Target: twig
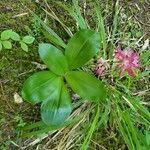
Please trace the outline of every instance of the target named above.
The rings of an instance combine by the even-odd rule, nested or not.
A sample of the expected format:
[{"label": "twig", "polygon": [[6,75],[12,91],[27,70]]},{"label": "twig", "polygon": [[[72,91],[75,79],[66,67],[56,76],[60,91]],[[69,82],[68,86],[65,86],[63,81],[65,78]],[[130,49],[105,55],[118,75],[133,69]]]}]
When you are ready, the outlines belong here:
[{"label": "twig", "polygon": [[12,16],[12,18],[22,17],[23,16],[28,15],[28,12],[24,12],[26,13],[23,13]]}]

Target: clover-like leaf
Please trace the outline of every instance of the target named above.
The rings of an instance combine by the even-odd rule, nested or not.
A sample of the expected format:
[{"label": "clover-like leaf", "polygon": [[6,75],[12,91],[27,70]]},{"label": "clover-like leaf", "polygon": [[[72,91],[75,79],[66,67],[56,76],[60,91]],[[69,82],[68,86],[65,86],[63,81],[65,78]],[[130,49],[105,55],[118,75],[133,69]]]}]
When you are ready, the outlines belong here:
[{"label": "clover-like leaf", "polygon": [[22,97],[27,101],[34,104],[38,103],[42,101],[44,101],[48,99],[49,99],[49,98],[53,92],[55,92],[56,89],[60,81],[59,81],[60,79],[54,74],[49,71],[41,71],[43,72],[36,73],[34,74],[26,80],[23,86],[22,93]]},{"label": "clover-like leaf", "polygon": [[42,43],[44,44],[40,44],[39,47],[39,53],[41,58],[48,67],[50,70],[59,75],[62,75],[68,70],[68,66],[67,61],[65,57],[62,52],[52,45],[50,44]]},{"label": "clover-like leaf", "polygon": [[27,44],[32,44],[34,42],[35,38],[31,36],[28,35],[28,36],[23,37],[23,42]]},{"label": "clover-like leaf", "polygon": [[68,61],[69,67],[70,69],[74,69],[83,65],[88,61],[99,51],[100,43],[99,36],[97,32],[91,30],[85,29],[83,29],[76,33],[70,40],[66,47],[65,54]]},{"label": "clover-like leaf", "polygon": [[103,100],[106,96],[106,91],[104,85],[95,77],[84,72],[78,71],[71,71],[67,73],[65,77],[66,79],[66,80],[72,89],[79,95],[83,98],[88,100],[91,101],[97,102]]},{"label": "clover-like leaf", "polygon": [[28,45],[21,41],[20,42],[21,48],[26,52],[28,52]]},{"label": "clover-like leaf", "polygon": [[12,30],[4,30],[1,34],[1,39],[4,40],[8,40],[10,37],[10,33],[11,35]]},{"label": "clover-like leaf", "polygon": [[60,126],[69,116],[71,112],[72,108],[71,103],[71,99],[67,90],[63,82],[61,82],[56,89],[51,95],[48,100],[47,100],[42,103],[41,110],[41,114],[43,122],[48,125],[56,126]]},{"label": "clover-like leaf", "polygon": [[12,45],[10,41],[2,41],[2,44],[5,49],[11,49],[12,47]]},{"label": "clover-like leaf", "polygon": [[20,41],[20,37],[19,34],[13,31],[11,32],[10,33],[10,38],[15,41]]}]

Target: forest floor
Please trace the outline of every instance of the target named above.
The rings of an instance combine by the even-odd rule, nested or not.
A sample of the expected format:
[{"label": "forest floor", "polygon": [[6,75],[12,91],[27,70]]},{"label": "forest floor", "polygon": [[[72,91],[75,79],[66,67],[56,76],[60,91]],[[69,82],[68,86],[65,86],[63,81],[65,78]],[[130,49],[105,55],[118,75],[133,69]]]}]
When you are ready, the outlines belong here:
[{"label": "forest floor", "polygon": [[[8,50],[4,50],[0,52],[0,150],[15,150],[28,145],[30,143],[32,143],[30,146],[26,148],[27,150],[42,149],[53,149],[64,150],[63,146],[59,143],[63,142],[61,138],[57,136],[53,141],[53,143],[50,142],[50,136],[46,136],[43,141],[33,143],[34,139],[22,139],[20,136],[20,127],[32,122],[40,120],[39,105],[33,106],[25,102],[19,104],[15,103],[14,98],[15,93],[19,93],[19,96],[24,80],[36,71],[41,70],[36,64],[41,62],[37,52],[38,47],[38,43],[42,41],[47,41],[42,34],[40,30],[40,26],[36,19],[29,13],[29,9],[35,12],[42,20],[49,19],[49,26],[53,29],[65,40],[69,38],[63,31],[62,33],[62,27],[59,26],[59,23],[48,17],[42,9],[46,7],[44,2],[40,0],[36,2],[32,0],[0,0],[0,32],[6,29],[12,29],[20,34],[24,36],[30,34],[34,36],[36,40],[30,47],[28,53],[22,51],[20,47],[16,44],[14,49]],[[126,24],[124,29],[120,27],[122,33],[127,32],[132,34],[140,44],[144,44],[144,43],[150,36],[149,27],[150,29],[150,3],[146,0],[137,0],[125,1],[123,0],[119,3],[122,10],[122,14],[120,17],[120,21],[126,20],[124,22],[120,22],[120,24]],[[103,140],[100,147],[96,149],[120,150],[127,149],[124,143],[120,137],[118,137],[112,127],[107,130],[96,131],[101,135],[99,141]],[[56,13],[63,22],[68,26],[74,30],[74,25],[72,20],[66,15],[64,11],[57,8],[56,4],[50,1],[49,5]],[[108,14],[105,18],[106,25],[110,26],[112,23],[111,17],[111,13],[113,10],[113,2],[107,1],[107,7],[103,6],[104,8],[104,12]],[[139,89],[145,89],[145,82],[140,83]],[[64,129],[62,135],[63,139],[65,134],[67,137],[67,129]],[[77,149],[80,144],[72,147],[72,149]],[[87,14],[87,16],[90,21],[90,14]],[[95,149],[93,145],[90,149]],[[124,39],[128,42],[130,40]],[[75,135],[75,132],[71,133]],[[68,2],[63,2],[66,4]],[[61,147],[56,147],[59,145]],[[146,98],[148,99],[148,95]],[[74,130],[76,131],[76,127]]]}]

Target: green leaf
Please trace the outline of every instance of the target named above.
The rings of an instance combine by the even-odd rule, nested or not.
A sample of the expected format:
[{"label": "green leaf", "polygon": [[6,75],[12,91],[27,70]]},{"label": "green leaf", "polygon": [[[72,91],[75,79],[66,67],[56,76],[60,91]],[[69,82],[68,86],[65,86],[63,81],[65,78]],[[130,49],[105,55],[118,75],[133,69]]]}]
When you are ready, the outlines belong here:
[{"label": "green leaf", "polygon": [[2,49],[2,44],[0,40],[0,52]]},{"label": "green leaf", "polygon": [[21,48],[26,52],[28,52],[28,45],[21,41],[20,42]]},{"label": "green leaf", "polygon": [[62,27],[63,27],[67,34],[71,37],[73,35],[70,29],[67,25],[63,23],[64,22],[59,19],[61,18],[57,16],[53,10],[49,11],[48,12],[45,8],[44,10],[47,14],[58,22],[59,22]]},{"label": "green leaf", "polygon": [[3,45],[5,49],[11,49],[12,47],[12,45],[10,41],[2,41],[2,45]]},{"label": "green leaf", "polygon": [[100,110],[99,105],[97,105],[97,109],[95,113],[93,114],[93,118],[91,115],[92,119],[91,117],[92,122],[90,124],[89,131],[88,129],[86,137],[80,149],[81,150],[87,150],[89,146],[90,142],[92,139],[92,137],[97,128],[99,119],[100,117]]},{"label": "green leaf", "polygon": [[96,21],[98,26],[99,33],[100,37],[100,40],[102,45],[104,57],[106,58],[106,46],[107,48],[106,34],[104,20],[102,16],[102,12],[100,4],[98,0],[96,0],[94,4],[96,13],[97,15],[98,20]]},{"label": "green leaf", "polygon": [[95,77],[84,72],[76,71],[70,71],[72,72],[68,72],[65,77],[67,82],[68,82],[71,88],[79,95],[83,98],[88,100],[91,101],[97,102],[98,101],[105,99],[106,95],[106,91],[104,85],[96,78]]},{"label": "green leaf", "polygon": [[56,2],[56,4],[63,8],[63,9],[69,13],[69,15],[73,17],[76,22],[78,29],[80,28],[81,29],[87,29],[89,27],[87,23],[86,19],[84,19],[80,10],[81,9],[78,4],[78,2],[79,1],[75,0],[73,2],[73,7],[72,8],[66,5],[62,2]]},{"label": "green leaf", "polygon": [[23,42],[27,44],[32,44],[34,42],[35,38],[31,36],[27,36],[23,37]]},{"label": "green leaf", "polygon": [[54,91],[55,93],[56,85],[57,85],[59,80],[57,79],[58,77],[54,74],[49,71],[41,71],[43,72],[36,73],[34,74],[26,80],[23,86],[22,92],[22,96],[25,100],[34,104],[45,100],[49,99],[49,98]]},{"label": "green leaf", "polygon": [[39,53],[41,58],[48,67],[50,70],[59,75],[62,75],[63,74],[68,70],[68,66],[67,61],[65,57],[62,52],[52,45],[50,44],[43,43],[39,45]]},{"label": "green leaf", "polygon": [[70,69],[74,69],[83,65],[93,57],[99,50],[99,45],[100,41],[99,40],[99,36],[97,32],[90,30],[83,29],[76,33],[70,40],[66,47],[65,54],[68,61],[69,67]]},{"label": "green leaf", "polygon": [[79,7],[78,0],[72,0],[75,11],[74,9],[74,13],[70,13],[74,18],[76,21],[78,25],[81,29],[86,29],[87,27],[86,22],[82,15],[80,9],[82,8]]},{"label": "green leaf", "polygon": [[1,39],[4,40],[8,40],[10,37],[10,33],[11,35],[12,30],[4,30],[1,34]]},{"label": "green leaf", "polygon": [[51,96],[50,96],[48,100],[43,102],[41,108],[41,114],[43,122],[48,125],[55,126],[59,126],[68,118],[70,114],[72,109],[71,104],[71,100],[67,90],[65,86],[61,80],[61,84],[59,84],[55,91],[56,92],[53,92]]},{"label": "green leaf", "polygon": [[10,38],[15,41],[20,41],[20,37],[19,34],[13,31],[11,32],[10,33]]}]

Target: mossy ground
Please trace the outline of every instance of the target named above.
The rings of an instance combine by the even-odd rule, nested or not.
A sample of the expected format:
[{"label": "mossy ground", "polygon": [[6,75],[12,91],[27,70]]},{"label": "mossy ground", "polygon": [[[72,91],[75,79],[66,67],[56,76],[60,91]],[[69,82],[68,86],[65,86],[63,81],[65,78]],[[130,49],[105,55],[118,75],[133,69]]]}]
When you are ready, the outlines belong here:
[{"label": "mossy ground", "polygon": [[[29,9],[33,10],[37,15],[44,16],[46,15],[35,1],[29,0],[0,0],[0,31],[7,29],[13,29],[21,35],[26,35],[30,31],[35,35],[36,40],[34,44],[30,46],[28,54],[26,53],[16,44],[13,49],[9,50],[4,50],[0,52],[0,149],[16,149],[15,143],[21,146],[22,140],[19,136],[19,127],[28,122],[40,119],[39,110],[39,106],[32,106],[28,103],[24,102],[20,104],[16,104],[13,97],[15,92],[20,93],[24,80],[31,74],[37,71],[36,66],[31,62],[40,62],[37,52],[38,42],[45,40],[43,36],[40,32],[39,27],[33,17],[29,14],[23,16],[15,17],[14,16],[24,13],[29,13]],[[121,5],[124,9],[126,14],[127,15],[123,17],[134,17],[137,21],[135,24],[132,20],[128,25],[127,29],[122,30],[122,36],[126,32],[131,32],[131,34],[136,34],[139,30],[140,25],[140,32],[144,35],[143,41],[149,37],[149,33],[148,30],[150,26],[150,22],[146,22],[150,19],[148,17],[149,15],[148,6],[148,1],[144,0],[134,2],[122,1]],[[108,145],[108,149],[114,149],[114,150],[119,148],[124,149],[125,147],[122,140],[115,141],[115,138],[113,134],[108,143],[106,142]],[[58,27],[58,23],[54,21],[50,20],[50,25],[59,35],[67,40],[68,36],[63,32],[62,27]],[[60,11],[56,9],[58,14],[70,28],[71,26],[73,31],[72,23],[67,23],[69,22],[67,16],[63,16],[64,12]],[[107,131],[102,132],[101,130],[100,132],[96,134],[100,134],[102,139],[108,135],[109,136]],[[44,2],[41,2],[41,5],[44,5]],[[109,26],[109,20],[110,18],[107,19]],[[109,11],[109,7],[108,10],[104,10],[107,12]],[[122,38],[124,41],[124,35]],[[35,149],[32,146],[31,149]],[[144,87],[144,85],[141,86]]]},{"label": "mossy ground", "polygon": [[[18,118],[26,118],[26,120],[30,119],[34,113],[35,109],[33,113],[28,104],[23,104],[19,105],[15,104],[14,101],[13,96],[15,92],[19,92],[21,88],[24,78],[24,77],[29,71],[30,70],[34,70],[34,66],[29,62],[36,60],[37,55],[35,51],[36,50],[36,46],[32,46],[30,47],[31,53],[27,54],[21,50],[19,46],[14,44],[13,49],[9,50],[5,50],[1,51],[0,56],[0,111],[0,132],[1,130],[0,139],[0,149],[11,149],[10,145],[11,140],[15,141],[19,141],[20,140],[16,137],[19,133],[17,130],[17,125],[19,120],[15,120]],[[21,5],[20,1],[13,1],[9,0],[7,1],[3,0],[1,1],[0,2],[0,30],[1,32],[6,29],[12,29],[17,32],[21,35],[26,35],[27,33],[25,30],[25,25],[29,26],[31,24],[29,15],[20,17],[13,18],[15,15],[26,12],[28,11]],[[35,10],[36,6],[34,3],[24,1],[28,7],[29,5],[31,9]],[[20,75],[24,72],[26,74],[22,75]]]}]

